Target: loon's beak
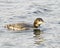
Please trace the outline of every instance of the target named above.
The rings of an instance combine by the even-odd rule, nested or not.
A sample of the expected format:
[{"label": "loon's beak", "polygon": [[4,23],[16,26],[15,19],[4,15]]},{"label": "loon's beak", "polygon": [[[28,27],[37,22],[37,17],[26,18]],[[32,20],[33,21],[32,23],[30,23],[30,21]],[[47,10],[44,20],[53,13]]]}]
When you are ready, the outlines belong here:
[{"label": "loon's beak", "polygon": [[46,23],[44,21],[41,23]]}]

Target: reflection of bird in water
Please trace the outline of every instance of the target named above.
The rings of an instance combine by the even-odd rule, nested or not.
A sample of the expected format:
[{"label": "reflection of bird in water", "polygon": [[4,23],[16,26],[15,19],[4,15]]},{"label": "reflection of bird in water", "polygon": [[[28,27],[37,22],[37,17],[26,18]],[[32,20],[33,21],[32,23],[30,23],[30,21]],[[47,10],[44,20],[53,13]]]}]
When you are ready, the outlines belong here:
[{"label": "reflection of bird in water", "polygon": [[33,28],[37,28],[44,22],[42,18],[38,18],[34,21],[33,25],[28,24],[26,23],[22,23],[10,24],[6,25],[5,27],[12,30],[27,30]]},{"label": "reflection of bird in water", "polygon": [[35,43],[35,44],[39,45],[40,43],[44,41],[43,37],[41,36],[42,32],[40,29],[34,29],[34,33],[35,37],[34,35]]},{"label": "reflection of bird in water", "polygon": [[34,29],[34,34],[35,36],[40,35],[41,31],[40,29]]}]

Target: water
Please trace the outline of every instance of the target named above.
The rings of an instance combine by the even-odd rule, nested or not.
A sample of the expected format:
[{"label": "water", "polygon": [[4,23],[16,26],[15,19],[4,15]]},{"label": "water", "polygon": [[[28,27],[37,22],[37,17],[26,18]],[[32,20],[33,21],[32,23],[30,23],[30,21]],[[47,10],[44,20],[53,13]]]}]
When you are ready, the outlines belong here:
[{"label": "water", "polygon": [[[44,1],[40,0],[0,0],[0,48],[60,48],[60,0],[42,0]],[[37,17],[43,18],[43,19],[45,22],[45,24],[42,24],[40,28],[39,26],[40,29],[32,30],[34,29],[21,31],[16,31],[8,30],[5,28],[4,27],[6,24],[17,23],[21,22],[30,23],[32,24],[34,22],[35,18],[39,18]]]}]

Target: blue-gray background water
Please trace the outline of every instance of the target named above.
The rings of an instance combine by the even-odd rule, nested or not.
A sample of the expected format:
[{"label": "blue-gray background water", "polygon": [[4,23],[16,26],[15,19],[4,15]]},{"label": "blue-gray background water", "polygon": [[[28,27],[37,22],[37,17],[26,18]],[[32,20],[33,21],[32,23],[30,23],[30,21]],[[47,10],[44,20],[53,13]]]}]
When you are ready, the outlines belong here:
[{"label": "blue-gray background water", "polygon": [[[0,48],[60,48],[60,0],[0,0]],[[15,31],[9,30],[3,27],[7,24],[16,23],[23,22],[31,24],[33,24],[34,20],[39,17],[41,18],[46,22],[39,27],[41,29],[39,30],[34,30],[34,29],[22,31]]]}]

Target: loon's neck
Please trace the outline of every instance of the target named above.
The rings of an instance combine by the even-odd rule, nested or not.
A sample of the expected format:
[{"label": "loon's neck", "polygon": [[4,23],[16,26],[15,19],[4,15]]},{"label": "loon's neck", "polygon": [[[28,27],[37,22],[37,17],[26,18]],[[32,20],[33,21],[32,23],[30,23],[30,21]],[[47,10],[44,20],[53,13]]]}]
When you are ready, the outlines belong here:
[{"label": "loon's neck", "polygon": [[33,28],[37,28],[41,25],[36,23],[38,22],[34,22],[33,26],[35,27]]}]

